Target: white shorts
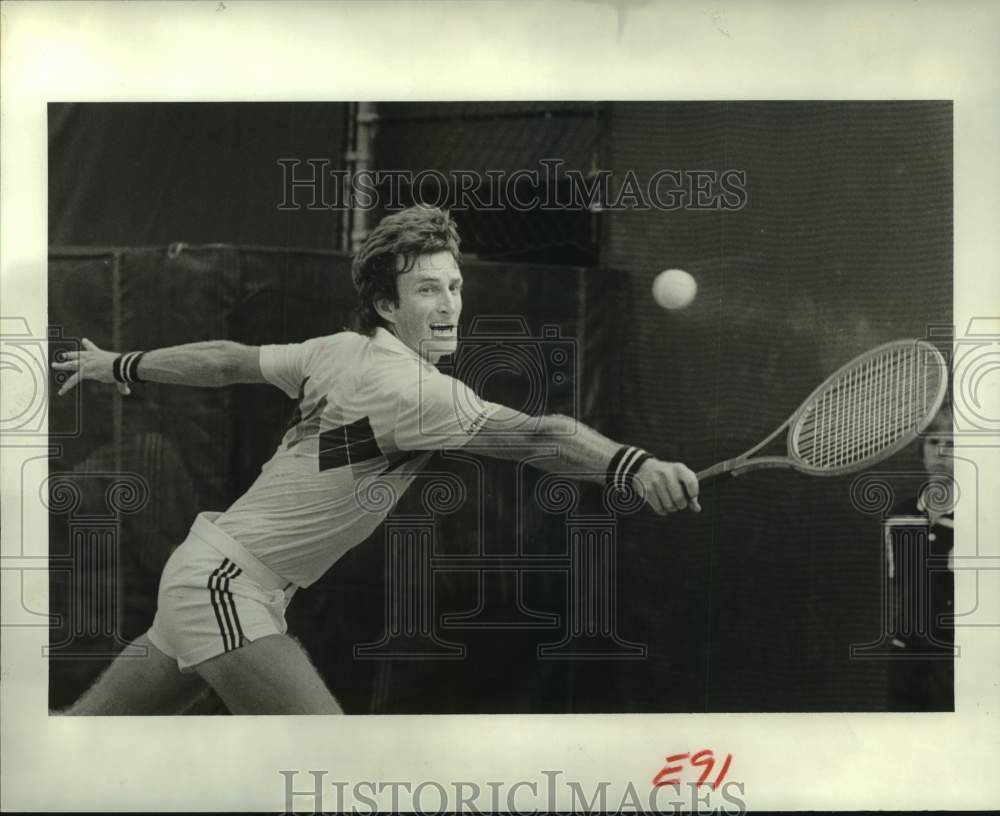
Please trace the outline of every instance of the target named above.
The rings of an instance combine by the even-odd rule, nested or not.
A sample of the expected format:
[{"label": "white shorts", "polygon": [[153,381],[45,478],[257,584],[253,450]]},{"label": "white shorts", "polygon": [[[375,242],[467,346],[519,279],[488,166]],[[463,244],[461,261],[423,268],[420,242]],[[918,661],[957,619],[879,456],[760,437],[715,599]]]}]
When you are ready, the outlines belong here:
[{"label": "white shorts", "polygon": [[201,513],[196,519],[187,538],[171,555],[160,578],[157,613],[147,635],[155,647],[178,662],[179,668],[183,671],[211,658],[238,648],[263,636],[287,632],[285,610],[297,587],[277,575],[228,535],[212,523],[219,513]]}]

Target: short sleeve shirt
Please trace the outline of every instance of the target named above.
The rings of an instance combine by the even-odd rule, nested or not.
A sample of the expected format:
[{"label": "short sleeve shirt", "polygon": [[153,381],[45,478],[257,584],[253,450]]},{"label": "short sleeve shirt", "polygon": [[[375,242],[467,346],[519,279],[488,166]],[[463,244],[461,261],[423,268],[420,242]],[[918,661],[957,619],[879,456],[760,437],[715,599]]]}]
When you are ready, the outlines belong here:
[{"label": "short sleeve shirt", "polygon": [[264,378],[299,402],[294,417],[278,448],[252,486],[215,523],[276,573],[301,587],[315,582],[337,560],[372,533],[436,450],[459,448],[468,443],[500,405],[483,401],[463,383],[442,373],[381,327],[371,338],[350,332],[312,339],[300,344],[262,346],[259,361]]}]

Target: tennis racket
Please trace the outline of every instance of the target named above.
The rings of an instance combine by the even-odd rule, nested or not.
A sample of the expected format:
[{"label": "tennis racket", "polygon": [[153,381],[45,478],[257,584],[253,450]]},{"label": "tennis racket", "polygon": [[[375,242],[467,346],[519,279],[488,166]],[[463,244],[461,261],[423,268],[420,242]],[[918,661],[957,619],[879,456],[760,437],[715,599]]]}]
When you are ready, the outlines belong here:
[{"label": "tennis racket", "polygon": [[[790,468],[810,475],[833,476],[860,471],[897,453],[915,439],[929,424],[940,408],[946,395],[948,376],[944,357],[934,346],[920,340],[899,340],[877,347],[848,362],[814,390],[786,421],[763,441],[739,456],[720,462],[696,474],[700,482],[726,474],[736,476],[762,468]],[[776,439],[787,430],[784,455],[757,455]]]}]

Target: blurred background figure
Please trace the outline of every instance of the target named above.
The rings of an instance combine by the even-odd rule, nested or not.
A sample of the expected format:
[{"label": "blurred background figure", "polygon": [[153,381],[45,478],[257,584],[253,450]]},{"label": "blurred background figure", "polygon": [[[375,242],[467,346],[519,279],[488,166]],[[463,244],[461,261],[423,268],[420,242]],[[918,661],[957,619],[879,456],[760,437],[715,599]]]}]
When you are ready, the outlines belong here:
[{"label": "blurred background figure", "polygon": [[[954,703],[953,625],[954,577],[951,567],[953,544],[953,502],[952,411],[946,403],[921,439],[923,467],[929,477],[916,496],[901,501],[894,506],[887,524],[886,547],[888,585],[886,589],[890,594],[894,653],[889,660],[886,707],[890,711],[952,711]],[[899,535],[900,530],[907,530],[910,535]]]}]

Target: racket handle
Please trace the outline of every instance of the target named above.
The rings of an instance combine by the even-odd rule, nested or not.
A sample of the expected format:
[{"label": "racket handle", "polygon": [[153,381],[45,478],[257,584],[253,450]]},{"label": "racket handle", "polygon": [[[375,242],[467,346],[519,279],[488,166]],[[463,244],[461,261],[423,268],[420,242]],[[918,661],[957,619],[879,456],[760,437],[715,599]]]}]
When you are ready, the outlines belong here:
[{"label": "racket handle", "polygon": [[730,472],[734,468],[733,460],[725,460],[697,473],[699,483],[712,479]]}]

